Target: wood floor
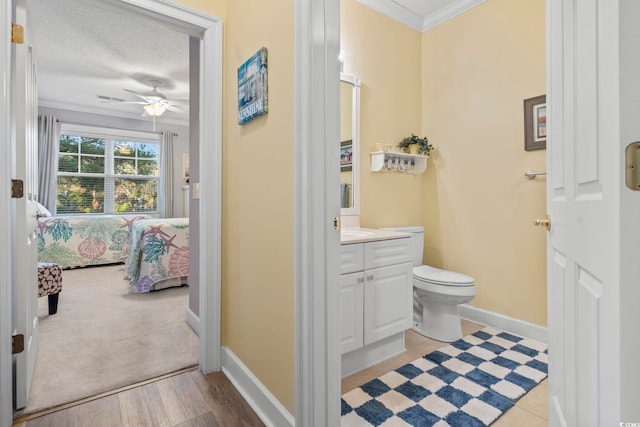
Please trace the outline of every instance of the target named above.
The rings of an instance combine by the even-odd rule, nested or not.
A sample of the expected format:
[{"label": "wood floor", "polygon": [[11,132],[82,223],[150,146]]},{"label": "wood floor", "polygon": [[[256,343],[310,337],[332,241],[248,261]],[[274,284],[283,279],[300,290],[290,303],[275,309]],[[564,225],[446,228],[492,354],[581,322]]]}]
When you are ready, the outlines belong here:
[{"label": "wood floor", "polygon": [[137,427],[184,427],[265,426],[223,373],[202,374],[197,368],[186,372],[164,378],[160,380],[135,387],[35,418],[15,420],[13,427],[120,427],[124,426]]},{"label": "wood floor", "polygon": [[[173,427],[264,426],[255,413],[229,381],[223,373],[216,373],[203,375],[198,369],[194,369],[84,403],[35,418],[15,420],[14,427],[119,427],[123,426],[140,427]],[[426,338],[409,330],[406,336],[407,352],[342,379],[342,394],[446,344]],[[543,427],[547,425],[547,381],[545,380],[522,398],[495,423],[495,427],[510,427],[515,425],[525,427]],[[463,321],[464,335],[480,330],[483,326]]]}]

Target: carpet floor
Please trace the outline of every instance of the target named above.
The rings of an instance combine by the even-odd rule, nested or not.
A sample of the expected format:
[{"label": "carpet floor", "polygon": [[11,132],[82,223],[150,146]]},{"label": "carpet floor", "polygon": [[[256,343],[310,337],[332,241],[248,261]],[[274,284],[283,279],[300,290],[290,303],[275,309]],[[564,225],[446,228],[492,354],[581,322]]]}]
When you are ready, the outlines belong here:
[{"label": "carpet floor", "polygon": [[426,355],[344,394],[342,398],[342,426],[394,426],[477,427],[488,426],[496,420],[520,398],[547,377],[548,356],[546,344],[487,327]]},{"label": "carpet floor", "polygon": [[39,298],[38,304],[39,324],[39,347],[29,400],[24,415],[99,394],[198,364],[198,337],[186,323],[189,287],[170,288],[148,293],[134,294],[125,276],[123,264],[63,270],[63,288],[59,298],[58,313],[48,316],[47,297]]}]

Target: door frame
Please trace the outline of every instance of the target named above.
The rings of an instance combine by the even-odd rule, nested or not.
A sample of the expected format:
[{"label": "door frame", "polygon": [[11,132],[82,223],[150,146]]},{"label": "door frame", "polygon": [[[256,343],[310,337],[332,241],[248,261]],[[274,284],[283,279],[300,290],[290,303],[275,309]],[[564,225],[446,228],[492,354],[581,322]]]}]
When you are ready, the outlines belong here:
[{"label": "door frame", "polygon": [[[221,367],[220,348],[221,233],[222,145],[222,23],[220,19],[183,6],[158,0],[102,0],[100,4],[106,4],[154,19],[178,31],[200,39],[200,115],[209,119],[200,121],[198,130],[200,135],[199,158],[206,159],[210,167],[201,169],[199,215],[200,223],[199,272],[200,368],[204,373],[219,371]],[[12,334],[12,308],[14,299],[11,288],[12,274],[15,263],[10,240],[1,239],[0,248],[0,426],[11,425],[13,417],[12,386],[12,360],[10,343]],[[3,2],[4,7],[0,8],[0,91],[2,95],[0,106],[0,180],[0,200],[10,200],[9,184],[11,177],[10,113],[12,106],[8,97],[11,60],[11,2]],[[10,236],[11,203],[0,203],[0,235]]]},{"label": "door frame", "polygon": [[[10,198],[9,184],[11,177],[11,147],[10,112],[11,102],[8,96],[10,81],[11,51],[11,41],[9,35],[11,34],[12,2],[5,1],[0,9],[0,92],[3,96],[0,100],[0,163],[0,181],[6,184],[0,186],[0,213],[0,236],[11,236],[11,203],[6,203]],[[1,239],[0,244],[0,426],[10,426],[13,418],[12,381],[12,360],[11,349],[13,296],[11,287],[14,261],[13,263],[12,245],[10,239]]]},{"label": "door frame", "polygon": [[339,281],[338,264],[339,233],[334,230],[332,219],[340,217],[339,196],[339,144],[327,144],[327,141],[339,141],[339,99],[340,67],[338,59],[340,40],[340,2],[335,0],[295,0],[294,144],[295,160],[295,232],[295,361],[295,425],[311,427],[315,426],[340,425],[340,358],[338,324]]}]

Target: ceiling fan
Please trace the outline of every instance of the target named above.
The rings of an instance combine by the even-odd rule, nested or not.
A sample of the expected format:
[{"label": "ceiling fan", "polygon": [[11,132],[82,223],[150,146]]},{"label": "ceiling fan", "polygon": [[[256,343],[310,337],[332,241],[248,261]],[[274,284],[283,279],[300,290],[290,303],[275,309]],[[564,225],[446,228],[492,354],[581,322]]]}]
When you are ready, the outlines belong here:
[{"label": "ceiling fan", "polygon": [[180,109],[172,104],[179,102],[185,102],[188,100],[170,100],[156,88],[162,84],[159,80],[149,80],[149,83],[152,88],[152,90],[142,93],[129,89],[122,89],[135,95],[141,99],[141,101],[126,101],[123,99],[99,95],[97,96],[105,102],[115,102],[131,104],[138,104],[143,105],[143,116],[151,116],[154,118],[162,115],[166,111],[175,111]]}]

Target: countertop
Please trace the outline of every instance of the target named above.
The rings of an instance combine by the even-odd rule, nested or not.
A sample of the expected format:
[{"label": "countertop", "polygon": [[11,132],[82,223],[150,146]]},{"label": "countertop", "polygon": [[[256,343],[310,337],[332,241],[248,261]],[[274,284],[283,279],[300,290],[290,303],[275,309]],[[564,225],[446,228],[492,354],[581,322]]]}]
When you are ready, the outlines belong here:
[{"label": "countertop", "polygon": [[357,227],[341,229],[341,244],[350,244],[392,239],[405,238],[409,238],[411,234],[388,230],[374,229]]}]

